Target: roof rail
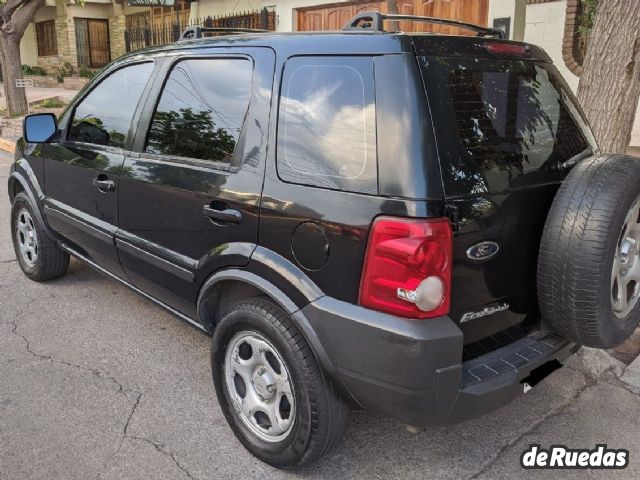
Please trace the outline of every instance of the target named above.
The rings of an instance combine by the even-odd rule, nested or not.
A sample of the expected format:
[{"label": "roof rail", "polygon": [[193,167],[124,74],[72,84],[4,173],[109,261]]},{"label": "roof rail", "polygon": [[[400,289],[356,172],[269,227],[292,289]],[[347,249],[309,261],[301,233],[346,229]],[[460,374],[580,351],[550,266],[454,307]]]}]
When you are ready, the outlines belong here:
[{"label": "roof rail", "polygon": [[182,33],[179,40],[203,38],[205,32],[212,32],[228,34],[241,33],[261,33],[268,32],[268,30],[258,29],[227,27],[213,27],[191,26],[185,29]]},{"label": "roof rail", "polygon": [[344,27],[342,31],[348,31],[364,29],[384,32],[383,23],[385,20],[392,21],[407,21],[440,24],[453,26],[477,32],[478,36],[487,36],[496,37],[500,39],[504,39],[504,32],[500,29],[481,26],[456,20],[433,17],[382,13],[378,11],[372,11],[370,12],[362,12],[353,17]]}]

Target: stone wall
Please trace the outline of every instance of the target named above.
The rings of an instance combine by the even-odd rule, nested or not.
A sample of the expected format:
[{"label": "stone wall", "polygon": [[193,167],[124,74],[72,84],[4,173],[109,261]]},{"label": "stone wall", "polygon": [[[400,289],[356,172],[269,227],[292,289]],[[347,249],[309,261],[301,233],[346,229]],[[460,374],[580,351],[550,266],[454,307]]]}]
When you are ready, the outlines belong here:
[{"label": "stone wall", "polygon": [[63,84],[63,88],[67,89],[76,90],[80,90],[88,83],[90,79],[82,77],[64,77]]},{"label": "stone wall", "polygon": [[24,75],[23,78],[28,79],[32,79],[34,87],[57,88],[59,84],[56,76],[29,75]]},{"label": "stone wall", "polygon": [[37,65],[45,70],[48,74],[56,74],[56,69],[61,66],[66,62],[71,63],[77,69],[77,62],[75,40],[75,32],[73,24],[73,19],[66,16],[57,16],[55,20],[57,49],[58,54],[53,56],[38,57],[37,61]]},{"label": "stone wall", "polygon": [[126,16],[123,14],[113,16],[109,20],[109,26],[110,46],[111,60],[114,60],[126,53],[124,33],[126,28]]}]

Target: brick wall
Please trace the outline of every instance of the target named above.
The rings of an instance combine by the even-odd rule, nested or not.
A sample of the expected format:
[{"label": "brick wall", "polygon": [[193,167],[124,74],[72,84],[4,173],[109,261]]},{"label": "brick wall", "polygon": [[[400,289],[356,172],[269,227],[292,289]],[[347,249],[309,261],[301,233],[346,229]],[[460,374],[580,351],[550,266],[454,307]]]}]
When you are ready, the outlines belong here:
[{"label": "brick wall", "polygon": [[578,20],[577,18],[579,11],[579,0],[567,0],[564,35],[562,46],[562,56],[567,68],[576,75],[580,76],[582,74],[583,68],[582,64],[578,62],[574,55],[574,43],[576,40],[576,24]]}]

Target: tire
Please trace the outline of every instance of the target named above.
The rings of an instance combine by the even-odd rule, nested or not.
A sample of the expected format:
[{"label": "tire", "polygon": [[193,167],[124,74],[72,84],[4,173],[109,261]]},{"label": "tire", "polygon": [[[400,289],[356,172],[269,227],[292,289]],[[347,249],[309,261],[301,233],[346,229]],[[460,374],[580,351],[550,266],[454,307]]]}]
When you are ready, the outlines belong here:
[{"label": "tire", "polygon": [[[541,242],[537,282],[539,302],[543,320],[554,332],[579,344],[596,348],[612,348],[627,339],[640,322],[640,308],[637,301],[640,293],[640,260],[637,255],[640,239],[640,159],[621,155],[601,155],[581,162],[573,168],[558,191],[549,212]],[[618,289],[619,284],[628,286]]]},{"label": "tire", "polygon": [[[332,450],[342,442],[349,418],[349,408],[321,371],[308,344],[286,314],[265,298],[254,298],[237,303],[228,310],[216,327],[212,343],[211,357],[213,380],[217,396],[227,422],[240,442],[257,458],[277,468],[292,469],[308,466]],[[264,381],[261,388],[259,377],[263,367],[275,378],[280,379],[272,399],[262,400],[250,416],[244,415],[240,403],[250,402],[253,395],[265,392]],[[275,405],[284,427],[278,422],[264,421],[269,405]],[[237,380],[249,376],[248,372],[253,372],[252,381]],[[288,378],[290,388],[281,388],[286,382],[283,378]],[[276,366],[280,366],[280,376],[278,376]]]},{"label": "tire", "polygon": [[11,212],[11,227],[14,249],[19,265],[26,276],[35,281],[42,282],[60,277],[66,272],[69,262],[69,255],[58,247],[55,241],[49,237],[34,210],[26,194],[19,192],[14,199]]}]

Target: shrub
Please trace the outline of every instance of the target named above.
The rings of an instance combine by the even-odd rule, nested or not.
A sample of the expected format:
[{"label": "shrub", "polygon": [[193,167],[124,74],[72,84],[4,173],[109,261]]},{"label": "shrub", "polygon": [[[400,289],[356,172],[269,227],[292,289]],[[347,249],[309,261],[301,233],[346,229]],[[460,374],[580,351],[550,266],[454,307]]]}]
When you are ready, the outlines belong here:
[{"label": "shrub", "polygon": [[37,66],[32,66],[28,65],[24,64],[26,65],[21,65],[21,69],[23,74],[26,75],[33,75],[44,76],[48,73],[42,68]]},{"label": "shrub", "polygon": [[54,98],[49,98],[44,100],[37,105],[37,108],[43,108],[47,109],[54,108],[61,108],[67,105],[66,104],[66,103],[61,100],[61,99],[57,97],[52,97]]},{"label": "shrub", "polygon": [[59,66],[55,69],[57,78],[59,83],[63,82],[64,78],[65,77],[70,76],[72,75],[74,71],[73,66],[70,62],[65,62],[65,63]]},{"label": "shrub", "polygon": [[89,69],[85,67],[82,67],[79,71],[79,76],[85,78],[89,79],[93,78],[96,74],[98,72]]}]

